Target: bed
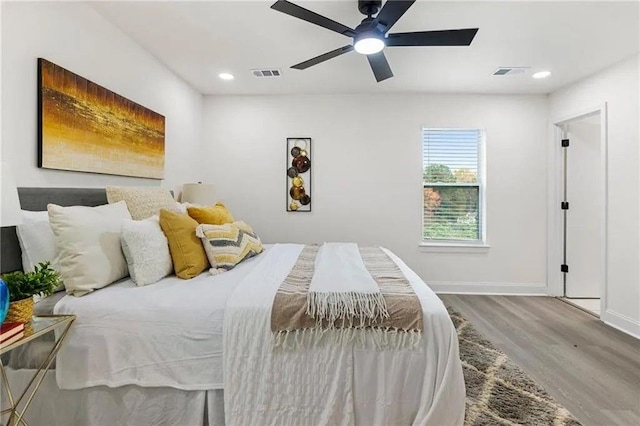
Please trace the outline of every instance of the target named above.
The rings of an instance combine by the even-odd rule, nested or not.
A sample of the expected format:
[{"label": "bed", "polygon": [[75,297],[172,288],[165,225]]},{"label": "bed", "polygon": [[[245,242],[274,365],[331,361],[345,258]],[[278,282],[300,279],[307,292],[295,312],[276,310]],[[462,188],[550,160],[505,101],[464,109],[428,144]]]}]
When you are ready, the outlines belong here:
[{"label": "bed", "polygon": [[[260,424],[269,417],[271,424],[360,424],[364,425],[413,424],[455,425],[463,423],[465,391],[455,330],[442,303],[417,275],[392,253],[388,253],[410,283],[422,306],[424,332],[419,347],[376,349],[359,345],[325,346],[287,352],[273,350],[268,322],[273,295],[303,246],[291,244],[267,245],[264,253],[223,274],[212,276],[205,273],[187,282],[171,276],[149,287],[136,287],[128,278],[79,299],[59,293],[36,304],[40,313],[75,313],[77,319],[65,345],[26,417],[29,424],[64,425],[144,425],[148,424],[225,425],[225,386],[228,392],[226,404],[228,424]],[[23,210],[45,210],[48,203],[96,206],[107,202],[103,189],[18,188]],[[255,395],[256,391],[265,388],[263,367],[267,361],[285,364],[290,375],[279,392]],[[27,353],[17,353],[6,361],[10,368],[10,379],[14,385],[24,382],[38,352],[36,347]],[[19,247],[13,230],[2,228],[2,271],[20,269]],[[299,379],[314,375],[336,377],[323,394],[313,398],[295,389]],[[232,320],[238,329],[251,330],[250,338],[239,342],[237,329],[231,328]],[[262,408],[243,411],[246,406],[257,402]]]}]

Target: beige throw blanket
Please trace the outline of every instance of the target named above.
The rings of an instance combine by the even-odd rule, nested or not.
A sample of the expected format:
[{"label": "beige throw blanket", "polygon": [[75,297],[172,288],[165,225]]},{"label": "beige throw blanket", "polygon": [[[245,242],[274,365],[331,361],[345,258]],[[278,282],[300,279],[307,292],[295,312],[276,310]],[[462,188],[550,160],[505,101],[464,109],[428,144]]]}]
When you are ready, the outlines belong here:
[{"label": "beige throw blanket", "polygon": [[315,272],[316,262],[319,246],[311,245],[304,247],[294,266],[277,291],[271,313],[271,329],[274,334],[276,346],[291,347],[319,343],[327,337],[338,343],[346,342],[357,338],[364,342],[371,341],[379,348],[413,346],[419,343],[423,328],[422,307],[410,284],[392,259],[380,247],[359,247],[359,251],[366,269],[377,284],[384,299],[387,315],[364,319],[359,315],[354,316],[346,311],[332,321],[312,317],[309,313],[308,304],[309,289]]},{"label": "beige throw blanket", "polygon": [[315,268],[307,294],[307,314],[314,318],[319,325],[326,321],[330,324],[337,320],[347,318],[351,321],[359,321],[363,324],[367,320],[376,320],[380,318],[388,317],[385,301],[377,283],[367,269],[362,258],[358,245],[354,243],[324,243],[317,252],[315,262]]}]

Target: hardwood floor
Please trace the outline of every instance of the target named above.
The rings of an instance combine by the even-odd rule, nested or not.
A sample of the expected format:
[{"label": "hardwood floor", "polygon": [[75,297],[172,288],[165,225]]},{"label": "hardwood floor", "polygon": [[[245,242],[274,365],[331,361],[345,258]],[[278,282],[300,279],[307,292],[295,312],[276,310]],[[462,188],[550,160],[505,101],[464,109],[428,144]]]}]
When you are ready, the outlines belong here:
[{"label": "hardwood floor", "polygon": [[606,325],[593,316],[555,298],[457,295],[440,295],[441,299],[468,319],[490,340],[581,421],[585,425],[610,425],[633,426],[640,425],[640,341]]}]

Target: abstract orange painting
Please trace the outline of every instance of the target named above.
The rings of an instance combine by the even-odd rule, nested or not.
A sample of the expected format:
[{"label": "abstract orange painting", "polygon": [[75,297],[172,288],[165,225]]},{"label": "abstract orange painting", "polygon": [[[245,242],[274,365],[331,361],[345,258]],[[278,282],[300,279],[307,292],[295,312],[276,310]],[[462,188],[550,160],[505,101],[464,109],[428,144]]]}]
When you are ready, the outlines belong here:
[{"label": "abstract orange painting", "polygon": [[44,59],[38,58],[38,135],[38,166],[44,168],[160,179],[164,178],[165,128],[165,117],[132,101]]}]

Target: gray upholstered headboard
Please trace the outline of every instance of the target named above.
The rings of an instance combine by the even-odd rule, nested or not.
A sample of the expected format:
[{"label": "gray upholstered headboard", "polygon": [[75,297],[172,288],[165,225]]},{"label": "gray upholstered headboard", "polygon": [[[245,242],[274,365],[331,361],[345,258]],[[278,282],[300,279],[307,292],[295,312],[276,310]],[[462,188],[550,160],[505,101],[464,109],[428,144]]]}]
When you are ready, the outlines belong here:
[{"label": "gray upholstered headboard", "polygon": [[[34,211],[45,211],[48,204],[52,203],[64,206],[80,205],[93,207],[107,203],[106,192],[104,188],[18,188],[18,193],[22,210]],[[21,251],[17,237],[15,227],[4,227],[0,229],[0,273],[8,272],[18,270],[22,270]]]}]

